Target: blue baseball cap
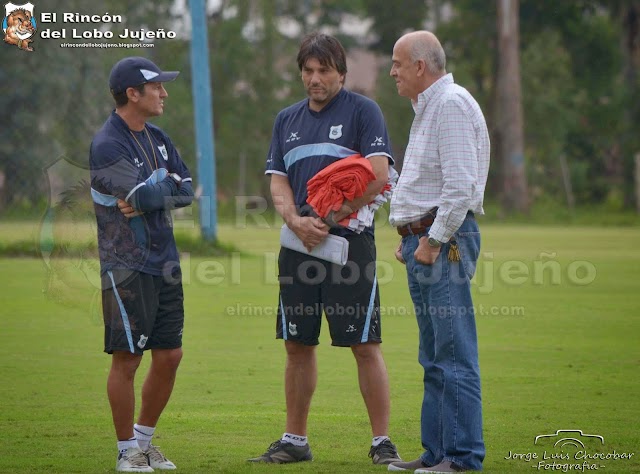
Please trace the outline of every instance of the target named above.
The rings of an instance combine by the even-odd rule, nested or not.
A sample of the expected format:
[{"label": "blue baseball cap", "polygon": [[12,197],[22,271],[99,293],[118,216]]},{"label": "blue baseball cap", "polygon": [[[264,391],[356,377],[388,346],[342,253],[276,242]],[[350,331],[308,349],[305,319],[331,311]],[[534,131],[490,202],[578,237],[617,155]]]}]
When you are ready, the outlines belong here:
[{"label": "blue baseball cap", "polygon": [[111,71],[109,79],[109,86],[112,92],[117,94],[126,91],[127,88],[137,86],[149,82],[166,82],[173,81],[178,75],[179,71],[163,71],[153,62],[143,57],[128,57],[121,60],[114,65]]}]

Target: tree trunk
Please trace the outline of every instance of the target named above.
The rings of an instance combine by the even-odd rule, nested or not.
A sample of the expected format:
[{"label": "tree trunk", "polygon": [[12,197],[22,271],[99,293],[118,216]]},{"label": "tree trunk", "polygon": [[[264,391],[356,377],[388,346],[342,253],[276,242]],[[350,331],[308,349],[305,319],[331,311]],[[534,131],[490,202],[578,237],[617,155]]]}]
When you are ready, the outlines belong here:
[{"label": "tree trunk", "polygon": [[[635,156],[636,167],[639,154],[639,142],[637,138],[637,124],[640,117],[640,107],[638,103],[640,99],[640,82],[638,78],[638,72],[640,68],[640,1],[636,0],[627,5],[622,5],[618,13],[621,18],[622,27],[621,46],[624,61],[623,68],[624,83],[627,94],[627,106],[624,111],[626,128],[621,138],[621,148],[620,165],[617,169],[618,175],[613,177],[613,186],[622,184],[629,179],[629,166],[633,166]],[[625,197],[625,204],[631,204],[633,197],[633,192],[626,192]],[[636,193],[640,184],[636,180],[635,185]],[[638,177],[636,168],[636,179]]]},{"label": "tree trunk", "polygon": [[497,150],[499,157],[498,161],[502,163],[503,187],[503,207],[507,211],[529,212],[529,199],[524,156],[523,135],[523,117],[521,95],[519,52],[519,0],[497,0],[498,65],[496,101],[496,117],[499,139]]}]

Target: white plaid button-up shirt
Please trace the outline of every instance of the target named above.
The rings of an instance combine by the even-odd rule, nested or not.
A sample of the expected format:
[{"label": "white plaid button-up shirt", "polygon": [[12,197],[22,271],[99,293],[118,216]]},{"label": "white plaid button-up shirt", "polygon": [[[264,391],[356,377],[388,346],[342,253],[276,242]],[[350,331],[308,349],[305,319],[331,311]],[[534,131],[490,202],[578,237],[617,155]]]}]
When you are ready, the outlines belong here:
[{"label": "white plaid button-up shirt", "polygon": [[438,207],[437,216],[429,232],[429,236],[446,243],[462,223],[469,209],[476,214],[483,214],[483,199],[488,173],[490,149],[489,135],[483,114],[478,104],[466,89],[454,83],[452,74],[446,74],[419,95],[417,102],[412,102],[415,113],[401,174],[395,191],[392,196],[389,221],[393,226],[401,226],[418,220],[434,207]]}]

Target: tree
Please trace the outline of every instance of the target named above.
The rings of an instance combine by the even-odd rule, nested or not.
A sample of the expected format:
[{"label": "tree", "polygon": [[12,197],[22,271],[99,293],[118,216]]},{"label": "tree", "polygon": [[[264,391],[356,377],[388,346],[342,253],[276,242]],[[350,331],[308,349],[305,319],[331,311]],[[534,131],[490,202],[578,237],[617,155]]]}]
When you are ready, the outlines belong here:
[{"label": "tree", "polygon": [[498,52],[498,64],[496,82],[496,119],[498,132],[496,148],[500,156],[498,160],[502,163],[503,179],[503,207],[508,211],[528,212],[529,206],[529,200],[524,153],[523,130],[523,120],[520,77],[519,24],[519,0],[498,0],[497,10]]},{"label": "tree", "polygon": [[[11,113],[0,114],[0,139],[4,144],[0,152],[0,174],[5,175],[4,192],[0,192],[0,211],[18,206],[26,208],[46,205],[47,185],[43,172],[49,165],[63,157],[81,168],[87,169],[89,144],[93,135],[113,107],[107,84],[110,70],[116,60],[132,54],[132,50],[77,48],[64,48],[59,45],[65,42],[79,42],[71,39],[43,39],[38,36],[33,45],[34,53],[11,51],[3,45],[2,53],[15,59],[2,58],[12,67],[0,69],[0,88],[8,93],[0,95],[0,108]],[[132,4],[123,0],[103,0],[89,3],[78,0],[60,0],[46,10],[58,14],[58,24],[38,23],[38,28],[65,29],[71,32],[71,26],[60,21],[61,12],[76,12],[80,14],[95,14],[99,11],[123,15],[123,24],[113,24],[114,35],[121,27],[137,28],[145,24],[149,28],[167,28],[170,17],[165,15],[170,5],[170,0],[160,0],[152,4]],[[79,31],[95,29],[95,24],[73,25]]]},{"label": "tree", "polygon": [[[619,18],[622,25],[621,32],[621,46],[623,57],[623,79],[627,96],[627,106],[625,110],[625,128],[621,137],[622,141],[623,169],[630,171],[634,169],[636,157],[640,151],[640,142],[637,131],[637,125],[640,118],[640,77],[638,73],[640,69],[640,2],[635,0],[628,2],[618,2],[614,8],[614,13]],[[625,199],[628,206],[632,206],[634,194],[638,194],[640,187],[640,182],[633,182],[634,173],[622,171],[622,178],[626,180],[626,191]]]},{"label": "tree", "polygon": [[402,1],[372,0],[365,1],[365,14],[373,19],[373,24],[371,29],[377,39],[373,46],[374,50],[390,55],[394,45],[398,38],[407,31],[421,29],[424,21],[427,16],[427,3],[423,0],[406,0]]}]

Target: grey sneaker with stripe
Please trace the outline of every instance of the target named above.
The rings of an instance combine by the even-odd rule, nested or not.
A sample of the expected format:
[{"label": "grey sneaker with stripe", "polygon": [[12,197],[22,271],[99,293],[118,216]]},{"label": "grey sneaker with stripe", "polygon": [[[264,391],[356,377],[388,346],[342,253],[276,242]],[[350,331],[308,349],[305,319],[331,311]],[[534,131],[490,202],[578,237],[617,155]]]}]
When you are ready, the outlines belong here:
[{"label": "grey sneaker with stripe", "polygon": [[309,445],[301,446],[296,446],[291,443],[283,442],[282,440],[278,440],[271,444],[267,451],[261,456],[249,459],[250,462],[281,463],[289,463],[307,461],[312,461],[313,457]]}]

